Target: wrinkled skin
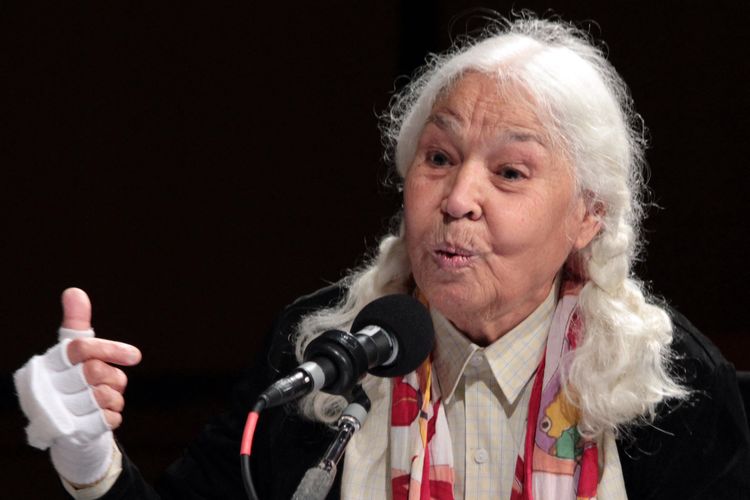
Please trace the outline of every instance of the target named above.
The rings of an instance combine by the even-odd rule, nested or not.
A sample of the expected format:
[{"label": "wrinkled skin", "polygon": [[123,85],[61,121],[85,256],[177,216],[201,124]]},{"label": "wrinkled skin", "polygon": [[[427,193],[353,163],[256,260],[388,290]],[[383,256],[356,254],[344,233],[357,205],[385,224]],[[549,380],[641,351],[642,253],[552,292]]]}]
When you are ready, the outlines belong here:
[{"label": "wrinkled skin", "polygon": [[598,219],[587,208],[586,199],[576,190],[572,166],[564,153],[553,144],[528,99],[518,99],[523,92],[501,92],[495,79],[471,71],[438,99],[420,136],[415,157],[407,173],[404,186],[405,236],[415,281],[430,303],[475,343],[488,346],[523,320],[547,297],[558,273],[571,253],[583,248],[593,239],[599,228]]}]

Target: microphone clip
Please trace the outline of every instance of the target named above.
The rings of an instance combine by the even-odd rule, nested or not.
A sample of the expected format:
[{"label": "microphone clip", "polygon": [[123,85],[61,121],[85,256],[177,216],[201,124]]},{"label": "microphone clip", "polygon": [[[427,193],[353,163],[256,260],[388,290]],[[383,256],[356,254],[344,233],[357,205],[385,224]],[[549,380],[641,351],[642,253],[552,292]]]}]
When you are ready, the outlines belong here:
[{"label": "microphone clip", "polygon": [[368,370],[368,361],[366,352],[353,335],[339,330],[328,330],[311,341],[306,348],[303,355],[305,361],[317,360],[315,362],[328,361],[325,371],[331,370],[331,373],[326,373],[326,380],[330,382],[322,388],[328,393],[342,395],[349,391]]}]

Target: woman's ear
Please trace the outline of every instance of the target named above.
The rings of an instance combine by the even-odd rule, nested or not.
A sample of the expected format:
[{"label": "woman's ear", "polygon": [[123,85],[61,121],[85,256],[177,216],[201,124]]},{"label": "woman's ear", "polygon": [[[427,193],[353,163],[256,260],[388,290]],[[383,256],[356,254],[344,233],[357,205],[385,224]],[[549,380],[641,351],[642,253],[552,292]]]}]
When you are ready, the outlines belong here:
[{"label": "woman's ear", "polygon": [[585,209],[577,237],[574,243],[574,250],[579,251],[587,246],[601,230],[603,217],[607,213],[603,202],[594,199],[592,193],[588,192],[584,195],[583,201]]}]

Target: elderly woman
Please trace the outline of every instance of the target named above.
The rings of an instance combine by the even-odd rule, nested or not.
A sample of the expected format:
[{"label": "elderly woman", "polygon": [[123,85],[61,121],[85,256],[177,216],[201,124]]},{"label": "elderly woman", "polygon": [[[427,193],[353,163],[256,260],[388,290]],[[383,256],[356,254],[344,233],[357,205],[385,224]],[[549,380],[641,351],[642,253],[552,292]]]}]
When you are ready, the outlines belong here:
[{"label": "elderly woman", "polygon": [[[279,374],[294,367],[309,341],[330,328],[349,329],[355,316],[369,301],[390,293],[412,293],[430,308],[437,342],[430,358],[415,372],[393,380],[366,376],[362,386],[373,403],[369,417],[344,456],[344,467],[329,498],[748,498],[750,496],[750,439],[732,368],[684,317],[649,300],[631,268],[639,247],[644,146],[639,117],[634,112],[624,82],[587,37],[569,26],[530,18],[496,27],[432,60],[395,99],[383,127],[403,188],[404,205],[397,232],[384,238],[371,263],[340,283],[294,302],[277,321],[264,361],[237,390],[233,409],[209,426],[154,490],[144,482],[133,465],[116,446],[113,459],[111,434],[104,429],[88,441],[106,436],[84,482],[64,473],[85,445],[50,439],[54,459],[67,486],[79,498],[244,498],[236,456],[245,415],[260,391]],[[321,393],[306,397],[297,409],[277,408],[264,414],[259,423],[252,464],[260,498],[289,498],[305,469],[316,462],[331,437],[326,423],[334,420],[343,407],[341,398]],[[67,366],[93,358],[130,363],[87,339],[67,343]],[[111,428],[119,425],[120,398],[96,395]],[[97,375],[87,372],[87,384],[100,385]]]}]

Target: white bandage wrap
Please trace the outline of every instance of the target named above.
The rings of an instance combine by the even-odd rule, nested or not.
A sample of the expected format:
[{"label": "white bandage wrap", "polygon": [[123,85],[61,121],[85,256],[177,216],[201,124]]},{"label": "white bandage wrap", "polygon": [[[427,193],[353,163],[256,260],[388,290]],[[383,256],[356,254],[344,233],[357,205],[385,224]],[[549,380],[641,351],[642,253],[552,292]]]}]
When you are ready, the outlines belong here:
[{"label": "white bandage wrap", "polygon": [[34,356],[14,374],[14,381],[20,404],[29,421],[26,431],[29,444],[43,450],[49,448],[53,463],[59,474],[72,483],[79,484],[91,484],[103,477],[110,466],[114,442],[112,433],[90,387],[84,377],[82,364],[72,365],[67,357],[67,346],[74,337],[94,337],[93,330],[78,331],[60,327],[59,342],[43,355]]}]

